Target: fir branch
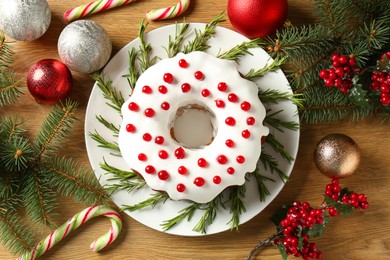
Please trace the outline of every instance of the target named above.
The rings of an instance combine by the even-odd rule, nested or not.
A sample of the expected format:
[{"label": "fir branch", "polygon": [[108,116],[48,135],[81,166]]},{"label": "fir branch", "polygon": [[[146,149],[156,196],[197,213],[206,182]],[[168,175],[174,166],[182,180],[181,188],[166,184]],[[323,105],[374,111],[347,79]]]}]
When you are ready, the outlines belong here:
[{"label": "fir branch", "polygon": [[141,210],[145,208],[150,207],[154,208],[157,205],[161,203],[165,203],[169,198],[169,197],[166,193],[158,192],[153,194],[152,193],[151,197],[134,205],[123,205],[121,208],[122,211],[126,211],[127,210],[133,212],[131,211]]},{"label": "fir branch", "polygon": [[383,22],[379,22],[375,20],[373,20],[368,24],[364,24],[364,26],[360,27],[361,32],[360,32],[362,36],[361,37],[366,46],[364,46],[368,49],[370,49],[375,52],[376,51],[380,50],[385,51],[389,47],[390,35],[390,31],[389,24],[387,24]]},{"label": "fir branch", "polygon": [[115,142],[110,142],[108,141],[103,137],[95,130],[95,133],[89,133],[89,134],[93,140],[99,143],[98,147],[101,147],[107,149],[113,150],[117,152],[121,152],[120,151],[118,144]]},{"label": "fir branch", "polygon": [[169,36],[169,40],[168,47],[166,48],[164,47],[166,51],[168,59],[175,56],[180,52],[183,42],[185,38],[189,33],[188,29],[190,25],[184,22],[180,25],[176,24],[175,29],[175,36],[173,40],[171,36]]},{"label": "fir branch", "polygon": [[255,172],[251,173],[255,176],[257,184],[259,195],[259,200],[262,202],[264,202],[267,196],[268,196],[271,194],[264,182],[266,181],[270,181],[275,182],[275,180],[269,177],[264,176],[260,174],[260,172],[258,168],[256,168]]},{"label": "fir branch", "polygon": [[261,77],[265,75],[265,74],[269,72],[273,72],[281,68],[279,67],[284,64],[286,62],[287,58],[287,56],[284,57],[275,59],[271,64],[266,64],[264,67],[257,70],[251,69],[250,70],[245,76],[245,78],[250,79],[256,78],[257,77]]},{"label": "fir branch", "polygon": [[284,111],[283,110],[279,110],[279,111],[272,113],[267,113],[267,115],[264,120],[264,122],[276,129],[280,131],[280,132],[284,132],[283,128],[291,130],[295,130],[299,129],[300,124],[294,121],[285,121],[275,117],[276,116],[280,113]]},{"label": "fir branch", "polygon": [[44,181],[44,177],[47,173],[45,169],[41,169],[37,167],[38,168],[31,168],[26,177],[25,182],[26,186],[23,188],[22,192],[24,199],[24,205],[27,214],[31,220],[31,221],[40,223],[46,226],[53,227],[55,226],[54,217],[57,215],[54,213],[58,206],[56,199],[56,193],[50,189],[48,183]]},{"label": "fir branch", "polygon": [[92,205],[101,202],[109,206],[110,204],[110,200],[109,196],[100,185],[97,180],[87,168],[80,165],[70,158],[60,157],[53,157],[50,161],[46,161],[45,164],[46,170],[45,181],[49,186],[53,188],[61,195],[66,197],[70,197],[77,201],[81,202],[85,205]]},{"label": "fir branch", "polygon": [[277,140],[273,134],[269,134],[266,139],[266,142],[279,154],[286,160],[290,163],[295,159],[286,151],[284,146]]},{"label": "fir branch", "polygon": [[116,92],[112,85],[112,81],[106,81],[101,74],[97,73],[95,73],[91,75],[92,79],[95,80],[97,85],[103,93],[103,97],[111,102],[106,102],[106,104],[116,110],[120,113],[121,113],[121,107],[125,101],[121,93]]},{"label": "fir branch", "polygon": [[4,32],[0,29],[0,69],[2,69],[2,67],[10,67],[13,61],[14,53],[9,45],[9,43],[5,41],[5,36]]},{"label": "fir branch", "polygon": [[0,210],[0,231],[1,229],[0,241],[4,247],[8,249],[11,253],[15,254],[19,254],[23,252],[32,250],[34,242],[34,234],[22,221],[19,215],[12,211],[5,213]]},{"label": "fir branch", "polygon": [[269,169],[271,172],[272,173],[276,172],[282,181],[285,182],[288,180],[288,176],[278,167],[279,165],[276,159],[272,156],[263,152],[262,152],[260,156],[260,160],[262,163],[266,171],[269,167]]},{"label": "fir branch", "polygon": [[139,77],[139,73],[137,68],[136,65],[136,60],[137,62],[139,51],[138,53],[134,47],[129,52],[129,63],[128,74],[122,76],[128,79],[127,80],[131,89],[135,89],[134,88]]},{"label": "fir branch", "polygon": [[249,49],[258,47],[264,44],[264,40],[262,38],[258,38],[248,41],[247,41],[235,46],[229,50],[226,51],[217,55],[217,57],[221,59],[232,60],[238,62],[238,61],[243,55],[247,54],[252,55],[252,54],[249,50]]},{"label": "fir branch", "polygon": [[26,121],[21,119],[18,115],[15,115],[13,119],[9,116],[0,117],[0,134],[1,140],[4,140],[8,142],[15,136],[17,136],[27,131],[21,127]]},{"label": "fir branch", "polygon": [[200,205],[201,204],[195,203],[191,203],[189,206],[179,211],[179,214],[175,217],[171,219],[167,220],[164,221],[161,225],[164,231],[166,231],[172,228],[183,221],[185,219],[187,219],[188,223],[192,218],[195,212],[199,209]]},{"label": "fir branch", "polygon": [[228,223],[231,227],[230,228],[231,230],[236,229],[234,230],[238,231],[240,222],[240,215],[247,211],[246,210],[243,200],[245,197],[246,189],[245,185],[240,185],[242,186],[236,186],[229,189],[230,191],[229,199],[231,202],[230,212],[232,213],[232,217]]},{"label": "fir branch", "polygon": [[97,115],[96,118],[98,121],[100,123],[105,126],[105,127],[113,132],[114,136],[118,136],[119,134],[119,130],[120,126],[117,126],[107,120],[102,116],[101,115]]},{"label": "fir branch", "polygon": [[34,146],[36,147],[37,151],[36,158],[39,159],[45,156],[50,156],[57,151],[62,145],[65,138],[71,134],[72,124],[76,119],[74,113],[77,107],[77,103],[69,100],[66,100],[64,104],[62,103],[59,105],[55,105],[49,114],[45,119],[37,136],[34,142]]},{"label": "fir branch", "polygon": [[204,30],[202,31],[195,30],[195,38],[186,45],[183,52],[187,54],[188,53],[196,51],[203,51],[207,50],[210,46],[207,43],[209,39],[215,35],[215,30],[217,25],[221,22],[225,21],[223,12],[221,13],[205,26]]},{"label": "fir branch", "polygon": [[16,136],[14,135],[9,142],[4,145],[0,151],[0,165],[4,166],[3,170],[13,172],[19,172],[24,171],[28,167],[30,162],[34,160],[34,156],[32,147],[30,143],[29,139],[21,136]]},{"label": "fir branch", "polygon": [[0,182],[0,212],[7,213],[5,212],[12,211],[17,211],[23,204],[22,198],[23,200],[23,198],[20,193],[19,180],[15,183],[9,182],[5,183],[2,179]]},{"label": "fir branch", "polygon": [[218,207],[220,203],[220,200],[217,196],[216,198],[206,204],[205,203],[205,208],[200,208],[205,211],[202,216],[198,223],[194,226],[193,231],[198,232],[202,232],[200,233],[205,234],[208,226],[212,224],[215,219],[217,215]]},{"label": "fir branch", "polygon": [[140,51],[140,58],[139,56],[140,66],[141,72],[143,72],[155,63],[157,57],[151,58],[150,59],[150,55],[152,48],[150,44],[151,43],[146,43],[145,39],[144,39],[146,28],[149,23],[144,24],[144,20],[141,20],[140,25],[139,23],[138,37],[140,41],[140,47],[139,45]]},{"label": "fir branch", "polygon": [[21,86],[23,81],[22,79],[18,80],[15,79],[15,72],[7,69],[1,69],[1,65],[0,67],[0,107],[11,104],[15,103],[19,97],[23,94],[24,87]]}]

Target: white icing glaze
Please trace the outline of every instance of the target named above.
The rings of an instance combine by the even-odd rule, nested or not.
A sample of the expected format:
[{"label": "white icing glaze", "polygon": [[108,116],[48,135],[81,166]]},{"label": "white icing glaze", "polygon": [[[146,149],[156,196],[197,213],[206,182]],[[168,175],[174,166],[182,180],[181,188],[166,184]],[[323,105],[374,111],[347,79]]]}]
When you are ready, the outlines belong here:
[{"label": "white icing glaze", "polygon": [[[132,96],[128,99],[122,107],[123,120],[120,131],[118,141],[122,156],[130,168],[140,173],[146,181],[148,186],[155,190],[166,191],[173,200],[181,200],[185,199],[201,203],[209,202],[226,188],[232,185],[242,185],[245,181],[245,173],[254,171],[261,152],[261,137],[268,134],[268,128],[262,125],[266,112],[264,107],[258,98],[258,88],[256,84],[241,77],[239,73],[235,62],[219,59],[203,52],[193,52],[188,54],[179,54],[172,58],[162,60],[145,71],[138,80]],[[178,142],[171,138],[170,130],[178,108],[191,104],[201,105],[211,111],[215,116],[216,124],[214,139],[212,143],[199,149],[192,149],[181,146]],[[175,155],[175,150],[180,147],[185,150],[185,157],[179,160]],[[164,73],[172,73],[174,80],[170,84],[164,81]],[[170,175],[166,180],[160,180],[158,172],[165,171]],[[235,118],[235,126],[226,125],[225,121],[227,117]],[[194,180],[199,177],[203,178],[205,185],[199,186],[194,184]],[[239,99],[235,102],[228,101],[228,96],[232,93],[236,94]],[[150,164],[156,169],[153,174],[146,173],[145,168]],[[152,108],[155,113],[152,117],[144,116],[147,108]],[[228,90],[224,91],[218,90],[219,82],[225,82]],[[198,161],[201,157],[207,161],[207,167],[199,167]],[[189,92],[183,93],[182,88],[183,83],[191,84]],[[246,112],[240,105],[245,101],[250,103],[250,109]],[[164,137],[164,144],[156,144],[154,139],[158,136]],[[158,156],[161,149],[167,152],[168,158],[162,159]],[[215,100],[224,100],[225,107],[217,108]],[[200,80],[194,77],[196,71],[201,71],[205,76]],[[227,159],[226,163],[222,164],[216,159],[223,154]],[[188,171],[184,174],[180,174],[177,169],[181,166],[185,166]],[[182,58],[188,63],[188,67],[184,68],[178,65]],[[142,91],[144,86],[149,86],[152,91],[149,95]],[[146,141],[142,138],[145,133],[152,135],[152,140]],[[128,105],[132,102],[136,103],[136,111],[130,110]],[[158,89],[163,84],[166,88],[168,93],[163,94]],[[248,125],[247,120],[250,116],[255,119],[254,125]],[[228,147],[225,143],[229,139],[234,141],[234,147]],[[237,156],[242,156],[246,159],[244,163],[237,163]],[[164,102],[169,102],[169,109],[165,110],[160,106]],[[201,94],[205,88],[211,93],[206,98]],[[244,138],[242,134],[247,129],[250,133],[250,138]],[[143,161],[138,158],[140,153],[146,155],[147,159]],[[184,191],[178,191],[178,183],[185,186]],[[229,167],[234,167],[234,174],[226,172]],[[136,127],[129,132],[126,128],[130,124]],[[215,184],[213,180],[220,178],[220,183]]]}]

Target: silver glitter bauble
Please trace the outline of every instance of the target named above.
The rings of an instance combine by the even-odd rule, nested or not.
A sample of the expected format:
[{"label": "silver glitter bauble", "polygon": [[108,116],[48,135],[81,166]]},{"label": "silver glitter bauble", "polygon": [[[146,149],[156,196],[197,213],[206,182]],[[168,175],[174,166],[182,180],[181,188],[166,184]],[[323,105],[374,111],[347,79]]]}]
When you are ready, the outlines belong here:
[{"label": "silver glitter bauble", "polygon": [[106,64],[110,57],[112,49],[112,45],[109,36],[104,28],[92,20],[78,20],[66,26],[59,36],[58,43],[58,52],[62,61],[72,70],[84,73],[92,73],[102,68]]},{"label": "silver glitter bauble", "polygon": [[320,140],[314,153],[314,160],[316,165],[320,172],[329,177],[334,178],[342,178],[347,177],[354,173],[358,166],[360,162],[360,151],[358,146],[353,139],[343,134],[339,134],[331,134],[326,136]]},{"label": "silver glitter bauble", "polygon": [[0,0],[0,28],[4,31],[6,35],[16,40],[23,41],[30,41],[40,38],[47,30],[51,21],[51,14],[49,6],[46,0]]}]

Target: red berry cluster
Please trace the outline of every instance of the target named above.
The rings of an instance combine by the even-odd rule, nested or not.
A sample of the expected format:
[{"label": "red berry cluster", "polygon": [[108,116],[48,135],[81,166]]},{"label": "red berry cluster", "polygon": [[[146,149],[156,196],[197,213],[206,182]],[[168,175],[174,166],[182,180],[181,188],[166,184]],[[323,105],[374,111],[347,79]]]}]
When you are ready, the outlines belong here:
[{"label": "red berry cluster", "polygon": [[352,87],[352,79],[354,76],[357,68],[356,65],[356,59],[352,57],[350,58],[346,56],[337,54],[332,54],[332,67],[328,69],[321,70],[319,74],[320,78],[324,79],[325,86],[330,87],[335,87],[339,89],[342,93],[347,94]]},{"label": "red berry cluster", "polygon": [[[301,256],[305,259],[312,258],[318,259],[322,258],[323,254],[322,252],[318,250],[316,244],[312,242],[309,242],[309,238],[307,234],[299,234],[297,228],[299,226],[304,230],[311,227],[315,224],[324,224],[324,216],[323,218],[324,211],[320,209],[313,209],[308,202],[302,202],[296,201],[288,210],[286,218],[280,221],[280,225],[283,229],[283,237],[279,238],[274,241],[275,244],[282,244],[286,249],[286,255],[293,255],[297,257]],[[300,250],[299,241],[299,235],[302,235],[303,241],[302,247]]]},{"label": "red berry cluster", "polygon": [[384,71],[377,71],[372,74],[372,81],[370,85],[370,89],[374,91],[375,91],[379,90],[381,94],[380,101],[383,105],[389,105],[390,103],[390,75],[388,72]]}]

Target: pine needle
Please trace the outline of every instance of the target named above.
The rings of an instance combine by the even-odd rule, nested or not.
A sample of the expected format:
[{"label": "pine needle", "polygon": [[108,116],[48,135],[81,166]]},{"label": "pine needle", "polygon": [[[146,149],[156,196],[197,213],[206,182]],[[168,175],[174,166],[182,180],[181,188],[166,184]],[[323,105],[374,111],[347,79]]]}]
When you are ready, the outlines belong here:
[{"label": "pine needle", "polygon": [[22,83],[23,81],[22,79],[18,80],[15,79],[15,72],[6,69],[2,69],[0,65],[0,107],[11,104],[15,103],[19,97],[23,94],[24,87],[22,87]]}]

